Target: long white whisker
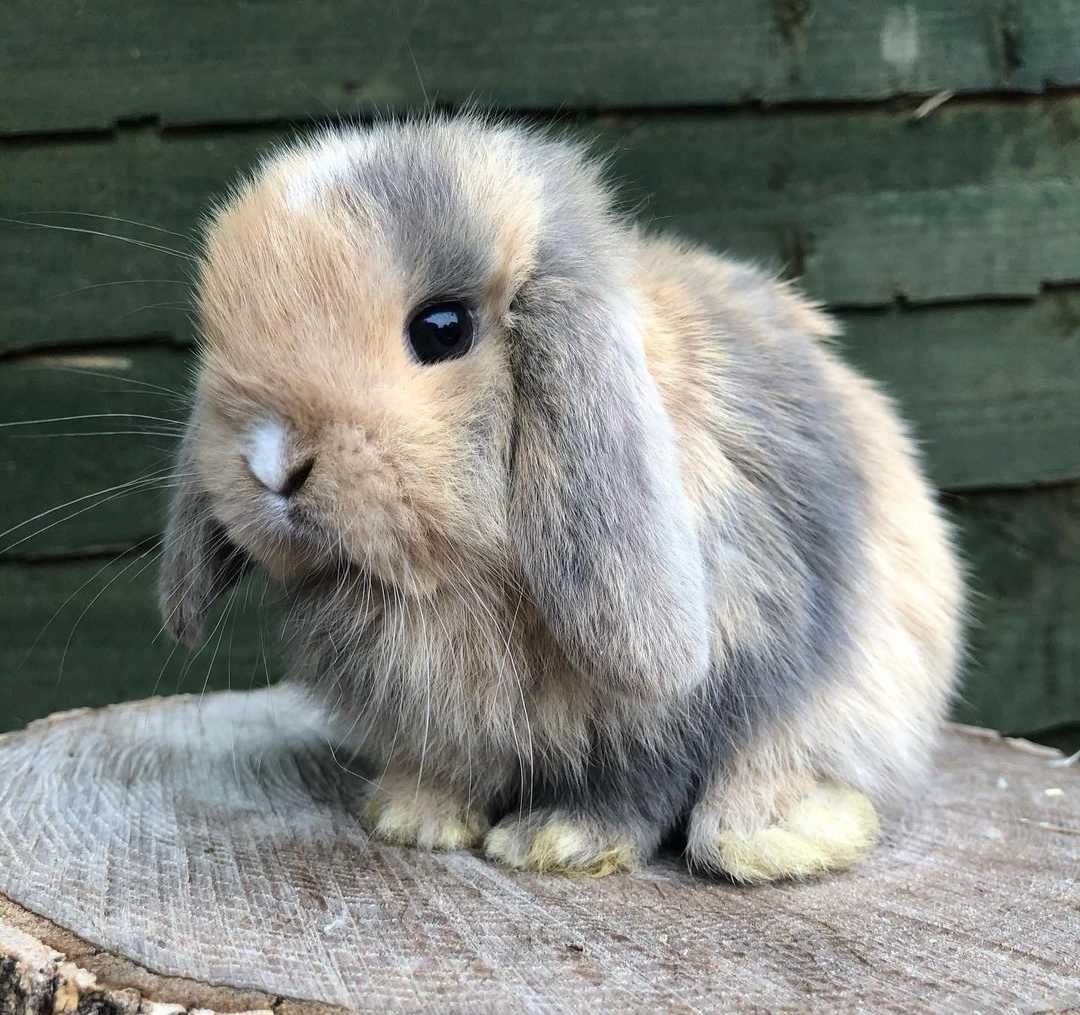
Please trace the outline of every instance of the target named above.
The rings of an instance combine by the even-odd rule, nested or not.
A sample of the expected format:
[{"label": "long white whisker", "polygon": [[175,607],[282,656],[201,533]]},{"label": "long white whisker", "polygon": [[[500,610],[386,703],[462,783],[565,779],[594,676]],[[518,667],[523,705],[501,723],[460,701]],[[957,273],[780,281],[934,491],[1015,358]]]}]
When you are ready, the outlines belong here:
[{"label": "long white whisker", "polygon": [[54,612],[36,636],[24,656],[23,665],[25,664],[46,632],[57,618],[78,595],[127,553],[136,550],[147,542],[159,539],[156,533],[143,539],[132,547],[126,548],[107,562],[70,594]]},{"label": "long white whisker", "polygon": [[[203,564],[201,560],[195,563],[184,575],[180,577],[168,593],[171,597],[176,595],[189,579]],[[156,642],[165,631],[173,617],[182,604],[182,599],[178,599],[168,614],[164,617],[161,625],[153,638],[152,643]],[[228,542],[228,536],[222,532],[206,549],[206,556],[211,557],[223,546]],[[214,589],[217,578],[216,576],[207,595],[207,601],[203,609],[208,610],[216,601],[220,594],[228,587],[225,583],[216,593]],[[191,529],[201,521],[197,519],[184,529],[183,533],[189,533]],[[179,533],[177,538],[183,538]]]},{"label": "long white whisker", "polygon": [[57,678],[57,686],[62,682],[67,657],[72,643],[78,628],[84,618],[101,597],[135,564],[153,551],[154,547],[150,547],[127,564],[115,575],[95,594],[83,609],[76,620],[66,641],[61,657]]},{"label": "long white whisker", "polygon": [[168,387],[121,374],[97,371],[79,367],[60,367],[51,365],[47,368],[39,368],[57,372],[61,372],[121,382],[146,388],[175,397],[178,400],[186,402],[190,400],[188,396]]},{"label": "long white whisker", "polygon": [[174,642],[155,680],[151,694],[151,698],[157,696],[160,686],[161,681],[173,658],[180,645],[180,642]]},{"label": "long white whisker", "polygon": [[134,479],[81,496],[44,510],[29,518],[0,532],[1,539],[33,522],[93,498],[101,496],[158,478],[165,479],[171,470],[167,468],[155,470]]},{"label": "long white whisker", "polygon": [[[223,610],[212,630],[210,634],[199,648],[188,657],[181,671],[180,678],[181,683],[186,680],[187,676],[194,664],[212,642],[219,632],[228,615],[228,610]],[[205,691],[205,681],[202,689]],[[234,595],[236,590],[234,587],[233,591]]]},{"label": "long white whisker", "polygon": [[0,222],[15,225],[98,236],[132,244],[136,246],[168,254],[198,264],[200,260],[193,255],[166,246],[106,232],[79,227],[65,226],[4,217],[0,217]]},{"label": "long white whisker", "polygon": [[191,241],[193,237],[187,234],[137,220],[115,216],[78,211],[56,210],[26,212],[32,216],[54,215],[62,215],[82,217],[128,224]]},{"label": "long white whisker", "polygon": [[[43,526],[0,549],[0,555],[6,554],[18,546],[50,530],[55,527],[80,515],[119,498],[148,489],[152,489],[157,483],[168,484],[168,476],[147,479],[137,483],[127,484],[117,492]],[[13,527],[17,529],[22,525]]]},{"label": "long white whisker", "polygon": [[55,293],[47,298],[56,299],[79,294],[102,288],[126,285],[151,284],[169,284],[190,286],[191,282],[186,280],[164,279],[129,279],[95,283]]},{"label": "long white whisker", "polygon": [[168,437],[174,439],[181,439],[184,434],[180,431],[167,431],[129,430],[127,431],[65,431],[42,434],[17,434],[13,439],[22,440],[45,439],[57,437],[93,437],[116,436],[153,436]]},{"label": "long white whisker", "polygon": [[126,312],[113,319],[116,321],[122,321],[139,313],[153,309],[168,309],[180,312],[188,312],[192,310],[191,304],[185,303],[180,303],[169,301],[161,302],[142,305]]},{"label": "long white whisker", "polygon": [[183,421],[169,418],[138,413],[130,413],[110,412],[45,418],[34,420],[22,420],[0,423],[0,428],[9,428],[27,426],[108,418],[141,419],[181,427],[185,425]]},{"label": "long white whisker", "polygon": [[[200,693],[200,701],[204,697],[209,684],[215,662],[220,650],[225,631],[228,627],[228,622],[242,584],[238,584],[233,589],[222,615],[224,623],[221,627],[214,650],[210,660]],[[228,677],[231,683],[231,671]]]}]

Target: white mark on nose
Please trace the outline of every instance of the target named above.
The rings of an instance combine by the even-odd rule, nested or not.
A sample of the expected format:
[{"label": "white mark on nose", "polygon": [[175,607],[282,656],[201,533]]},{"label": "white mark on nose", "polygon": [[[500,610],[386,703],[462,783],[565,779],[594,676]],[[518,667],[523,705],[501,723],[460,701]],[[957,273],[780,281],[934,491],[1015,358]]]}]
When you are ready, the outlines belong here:
[{"label": "white mark on nose", "polygon": [[287,477],[286,434],[283,425],[276,420],[268,419],[256,425],[250,435],[247,456],[248,465],[252,473],[259,482],[268,489],[276,493],[281,491],[285,485]]}]

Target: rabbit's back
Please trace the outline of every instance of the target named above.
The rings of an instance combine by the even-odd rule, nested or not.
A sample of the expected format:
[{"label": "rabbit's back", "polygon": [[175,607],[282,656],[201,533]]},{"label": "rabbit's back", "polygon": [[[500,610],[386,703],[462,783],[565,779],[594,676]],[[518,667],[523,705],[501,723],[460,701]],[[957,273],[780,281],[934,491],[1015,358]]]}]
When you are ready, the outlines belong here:
[{"label": "rabbit's back", "polygon": [[[922,471],[914,442],[890,400],[841,360],[828,341],[837,330],[833,321],[788,285],[753,267],[669,240],[640,240],[639,287],[646,300],[649,365],[679,435],[684,482],[695,509],[711,582],[717,693],[728,699],[721,713],[750,719],[733,741],[762,746],[772,738],[787,739],[795,753],[810,756],[815,769],[867,789],[906,783],[922,767],[954,687],[960,649],[962,582],[948,527]],[[724,667],[752,645],[766,665]]]}]

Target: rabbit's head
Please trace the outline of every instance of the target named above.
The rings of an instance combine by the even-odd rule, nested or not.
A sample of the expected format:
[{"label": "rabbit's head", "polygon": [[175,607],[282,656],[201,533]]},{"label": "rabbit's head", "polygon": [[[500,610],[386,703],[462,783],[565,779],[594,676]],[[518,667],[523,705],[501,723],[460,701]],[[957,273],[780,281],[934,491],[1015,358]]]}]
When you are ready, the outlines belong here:
[{"label": "rabbit's head", "polygon": [[198,292],[202,332],[195,406],[181,456],[161,584],[163,608],[175,635],[196,641],[206,605],[247,557],[288,583],[341,588],[351,574],[368,577],[423,605],[448,584],[501,581],[524,592],[571,663],[626,687],[687,682],[707,668],[708,637],[703,573],[693,511],[684,491],[674,431],[646,365],[641,311],[629,264],[635,234],[614,212],[598,169],[577,147],[470,116],[334,131],[274,155],[215,212],[207,231]]}]

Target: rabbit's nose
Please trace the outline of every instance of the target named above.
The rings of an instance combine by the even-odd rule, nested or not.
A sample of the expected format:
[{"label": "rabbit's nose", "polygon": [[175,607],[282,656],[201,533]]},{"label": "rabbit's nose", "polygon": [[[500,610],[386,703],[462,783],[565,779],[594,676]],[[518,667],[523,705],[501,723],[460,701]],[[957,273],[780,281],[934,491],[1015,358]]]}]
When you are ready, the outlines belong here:
[{"label": "rabbit's nose", "polygon": [[277,419],[268,419],[261,422],[252,430],[245,457],[251,474],[266,489],[288,499],[302,488],[314,468],[315,460],[312,456],[297,464],[290,464],[288,435],[285,426]]},{"label": "rabbit's nose", "polygon": [[286,477],[283,486],[275,492],[288,499],[304,486],[314,467],[315,461],[314,457],[310,457],[306,461],[292,469]]}]

